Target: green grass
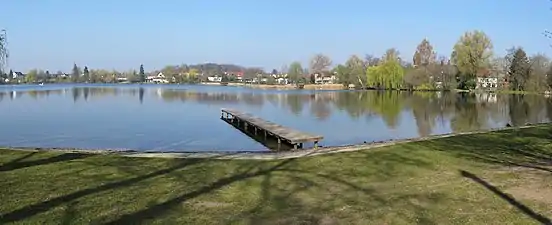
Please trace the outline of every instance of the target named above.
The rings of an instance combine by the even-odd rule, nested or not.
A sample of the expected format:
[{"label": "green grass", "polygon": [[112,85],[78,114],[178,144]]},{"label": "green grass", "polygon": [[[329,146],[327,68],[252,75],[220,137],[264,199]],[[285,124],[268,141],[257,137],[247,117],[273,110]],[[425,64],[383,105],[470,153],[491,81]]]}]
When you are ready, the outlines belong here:
[{"label": "green grass", "polygon": [[94,155],[0,150],[0,223],[49,224],[257,224],[540,224],[552,216],[552,170],[549,166],[552,153],[551,135],[552,127],[542,127],[454,137],[354,152],[295,159],[270,161],[199,159],[163,159],[127,158],[111,155]]}]

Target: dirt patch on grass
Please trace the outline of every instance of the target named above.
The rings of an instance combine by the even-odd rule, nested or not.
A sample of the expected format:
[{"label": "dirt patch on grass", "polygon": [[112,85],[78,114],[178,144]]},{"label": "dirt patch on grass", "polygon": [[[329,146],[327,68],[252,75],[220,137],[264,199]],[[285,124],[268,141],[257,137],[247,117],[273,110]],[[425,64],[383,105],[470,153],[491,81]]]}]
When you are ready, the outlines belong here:
[{"label": "dirt patch on grass", "polygon": [[214,208],[227,207],[233,205],[229,203],[217,202],[202,201],[194,204],[196,206],[210,208]]},{"label": "dirt patch on grass", "polygon": [[508,189],[505,191],[518,199],[530,200],[547,204],[552,205],[552,186],[548,185],[540,184],[536,182],[526,184]]}]

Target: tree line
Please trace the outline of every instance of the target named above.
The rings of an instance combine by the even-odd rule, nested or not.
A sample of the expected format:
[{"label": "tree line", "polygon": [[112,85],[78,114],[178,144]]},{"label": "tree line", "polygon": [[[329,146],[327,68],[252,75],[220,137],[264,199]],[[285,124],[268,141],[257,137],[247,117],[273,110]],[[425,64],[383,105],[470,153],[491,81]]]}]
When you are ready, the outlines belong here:
[{"label": "tree line", "polygon": [[[363,58],[357,55],[352,55],[345,63],[334,65],[330,57],[323,54],[316,54],[310,60],[307,69],[298,61],[282,67],[279,71],[275,69],[268,73],[259,68],[250,68],[229,64],[222,64],[210,63],[194,65],[175,65],[167,66],[160,70],[152,71],[149,75],[155,75],[161,71],[171,83],[193,83],[202,81],[208,76],[223,76],[223,81],[229,81],[236,80],[234,73],[238,72],[243,74],[243,78],[250,79],[261,76],[271,78],[275,75],[285,75],[291,83],[315,83],[317,77],[333,76],[337,77],[337,82],[347,87],[353,86],[359,88],[423,90],[428,89],[475,89],[478,77],[489,77],[498,78],[499,88],[508,89],[515,91],[544,91],[552,88],[552,76],[548,76],[552,71],[549,58],[543,54],[528,56],[522,47],[514,47],[507,49],[505,55],[494,55],[491,38],[482,31],[476,30],[464,33],[452,48],[452,54],[448,57],[438,55],[428,39],[423,39],[417,47],[410,62],[402,58],[397,50],[393,48],[388,49],[380,58],[369,54]],[[131,70],[122,72],[111,70],[81,68],[74,64],[70,75],[49,80],[56,82],[70,81],[71,82],[112,83],[123,77],[132,82],[144,82],[146,78],[146,73],[142,64],[139,71]],[[52,76],[48,71],[35,69],[28,72],[24,82],[35,82]],[[57,75],[62,73],[58,71]]]},{"label": "tree line", "polygon": [[[347,87],[351,85],[363,88],[388,89],[405,89],[409,90],[422,89],[443,89],[447,90],[454,89],[476,89],[477,78],[498,78],[498,88],[508,89],[516,91],[543,91],[552,88],[552,70],[549,57],[540,53],[529,57],[522,47],[517,46],[506,50],[506,54],[502,56],[494,54],[492,40],[482,31],[476,30],[464,33],[455,44],[449,57],[438,55],[428,39],[423,39],[417,47],[410,63],[402,59],[398,50],[392,48],[388,49],[382,57],[367,55],[363,58],[353,54],[345,63],[331,67],[332,62],[330,58],[323,54],[317,54],[310,60],[309,71],[311,77],[315,74],[319,76],[336,75],[338,82]],[[302,68],[300,62],[293,62],[289,68],[289,78],[295,81],[305,77],[305,73],[301,72]]]}]

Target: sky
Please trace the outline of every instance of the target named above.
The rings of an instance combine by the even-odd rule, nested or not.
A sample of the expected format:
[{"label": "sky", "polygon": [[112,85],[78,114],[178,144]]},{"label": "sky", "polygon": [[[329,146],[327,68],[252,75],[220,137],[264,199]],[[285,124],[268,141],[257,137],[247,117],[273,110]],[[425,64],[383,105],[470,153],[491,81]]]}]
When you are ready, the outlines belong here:
[{"label": "sky", "polygon": [[543,36],[544,30],[551,29],[552,3],[547,0],[464,0],[460,1],[444,0],[325,0],[220,0],[216,1],[200,0],[163,0],[151,1],[109,0],[83,1],[55,0],[1,0],[0,29],[6,29],[8,35],[9,67],[17,71],[26,71],[36,68],[52,71],[70,71],[74,62],[83,67],[124,70],[137,69],[143,63],[146,70],[160,69],[166,65],[191,64],[210,62],[238,64],[244,66],[261,67],[268,71],[279,68],[294,61],[300,61],[307,67],[309,58],[318,53],[329,55],[335,64],[342,63],[353,54],[362,56],[366,54],[381,55],[389,48],[397,48],[404,60],[411,60],[416,47],[424,38],[428,38],[438,55],[449,56],[454,44],[465,31],[482,30],[493,40],[495,54],[502,55],[508,47],[521,46],[530,54],[545,53],[552,56],[552,40]]}]

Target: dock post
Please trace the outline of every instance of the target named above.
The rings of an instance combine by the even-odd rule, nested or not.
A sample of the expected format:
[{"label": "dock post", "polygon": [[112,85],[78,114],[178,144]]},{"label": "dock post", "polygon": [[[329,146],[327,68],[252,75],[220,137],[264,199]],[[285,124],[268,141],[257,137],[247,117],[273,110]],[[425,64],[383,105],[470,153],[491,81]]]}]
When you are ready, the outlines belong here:
[{"label": "dock post", "polygon": [[280,149],[281,143],[281,139],[279,138],[277,138],[278,142],[278,149]]},{"label": "dock post", "polygon": [[221,111],[221,119],[224,118],[224,111]]},{"label": "dock post", "polygon": [[294,148],[294,150],[297,150],[298,148],[298,144],[296,143],[297,144],[293,144]]},{"label": "dock post", "polygon": [[318,147],[318,141],[315,141],[314,144],[314,149],[317,149]]},{"label": "dock post", "polygon": [[267,132],[268,131],[264,130],[264,135],[265,141],[267,138]]},{"label": "dock post", "polygon": [[254,130],[254,134],[257,135],[257,127],[255,125]]},{"label": "dock post", "polygon": [[303,146],[303,143],[300,143],[299,145],[299,149],[300,147],[302,150]]},{"label": "dock post", "polygon": [[246,121],[244,124],[244,130],[247,131],[248,124]]}]

